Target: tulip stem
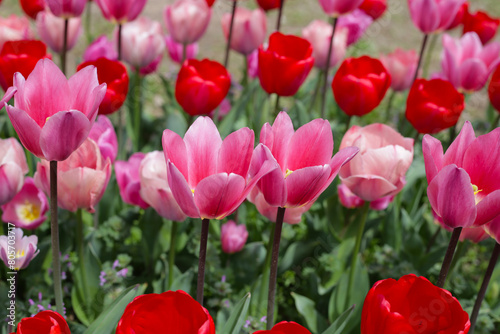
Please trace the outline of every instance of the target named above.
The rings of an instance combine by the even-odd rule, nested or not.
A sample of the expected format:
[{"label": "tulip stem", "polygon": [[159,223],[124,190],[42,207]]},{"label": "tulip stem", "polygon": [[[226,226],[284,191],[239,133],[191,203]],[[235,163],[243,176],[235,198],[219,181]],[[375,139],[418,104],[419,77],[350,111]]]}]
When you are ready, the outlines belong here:
[{"label": "tulip stem", "polygon": [[385,115],[385,119],[386,123],[390,121],[391,115],[392,106],[396,95],[396,91],[392,90],[390,94],[386,110]]},{"label": "tulip stem", "polygon": [[453,230],[452,236],[442,264],[442,267],[437,281],[436,286],[443,288],[446,280],[447,275],[449,271],[456,247],[458,243],[460,235],[462,231],[462,227],[458,227]]},{"label": "tulip stem", "polygon": [[117,42],[118,60],[121,61],[122,59],[122,24],[118,24],[118,35]]},{"label": "tulip stem", "polygon": [[79,268],[81,277],[81,281],[83,288],[83,292],[85,296],[83,296],[86,302],[84,310],[87,311],[87,308],[90,307],[90,300],[88,299],[90,296],[87,282],[86,278],[86,274],[84,256],[84,226],[82,216],[82,209],[78,209],[76,213],[77,226],[76,233],[76,237],[77,249],[79,260],[78,259],[79,264]]},{"label": "tulip stem", "polygon": [[61,275],[60,255],[59,240],[58,217],[58,207],[57,200],[58,196],[57,185],[57,161],[50,161],[50,203],[51,225],[51,235],[52,253],[53,271],[54,291],[56,306],[56,310],[59,314],[64,315],[63,306]]},{"label": "tulip stem", "polygon": [[429,50],[427,53],[423,67],[423,74],[424,78],[427,78],[432,57],[433,51],[435,48],[438,37],[438,34],[433,34],[429,45]]},{"label": "tulip stem", "polygon": [[422,64],[422,62],[426,47],[429,36],[428,34],[425,34],[421,47],[418,63],[417,68],[416,68],[413,80],[413,82],[415,82],[418,76],[419,71]]},{"label": "tulip stem", "polygon": [[182,48],[182,59],[181,66],[182,66],[187,58],[187,44],[185,43],[183,43]]},{"label": "tulip stem", "polygon": [[168,284],[169,290],[171,289],[173,282],[174,275],[174,270],[175,256],[176,246],[177,224],[175,221],[171,221],[171,228],[170,243],[170,247],[168,261],[169,270],[168,275]]},{"label": "tulip stem", "polygon": [[142,99],[142,79],[140,73],[139,68],[136,69],[135,86],[135,95],[134,122],[135,150],[137,153],[140,149],[141,122],[142,110],[141,111]]},{"label": "tulip stem", "polygon": [[262,277],[262,279],[259,296],[258,303],[257,305],[260,306],[265,297],[266,294],[268,294],[269,285],[269,275],[271,263],[271,259],[273,243],[276,229],[276,224],[270,224],[272,225],[270,234],[268,244],[266,248],[266,255]]},{"label": "tulip stem", "polygon": [[63,48],[61,54],[61,69],[64,75],[66,75],[66,66],[67,58],[68,38],[69,19],[65,19],[64,22],[64,27],[63,44]]},{"label": "tulip stem", "polygon": [[233,3],[232,12],[229,30],[228,38],[225,52],[224,67],[227,68],[228,66],[229,58],[230,48],[233,32],[234,21],[236,12],[237,4],[237,0],[234,0]]},{"label": "tulip stem", "polygon": [[500,244],[496,243],[493,250],[486,272],[474,306],[473,311],[470,318],[471,324],[469,332],[471,334],[473,334],[475,329],[476,324],[481,305],[485,297],[486,292],[495,267],[500,255]]},{"label": "tulip stem", "polygon": [[281,2],[278,15],[276,30],[277,31],[279,32],[280,31],[282,18],[284,4],[285,0],[281,0]]},{"label": "tulip stem", "polygon": [[346,122],[346,132],[350,127],[351,121],[353,116],[349,115]]},{"label": "tulip stem", "polygon": [[90,1],[86,4],[85,23],[85,33],[87,41],[88,45],[89,44],[92,42],[91,23],[91,1]]},{"label": "tulip stem", "polygon": [[281,236],[285,212],[285,208],[279,207],[277,213],[276,223],[272,249],[271,264],[269,282],[268,300],[267,313],[267,321],[266,326],[267,330],[270,330],[274,323],[275,297],[276,293],[277,275],[278,266],[279,250]]},{"label": "tulip stem", "polygon": [[209,219],[202,219],[202,225],[200,245],[199,260],[198,269],[197,292],[197,300],[203,307],[203,302],[204,288],[206,256],[207,249],[207,245],[209,226]]},{"label": "tulip stem", "polygon": [[332,26],[332,33],[329,46],[328,55],[326,61],[326,66],[324,70],[324,73],[321,100],[321,118],[325,118],[326,114],[326,95],[328,80],[328,72],[329,72],[331,56],[334,42],[334,37],[338,20],[337,17],[332,17],[330,22]]},{"label": "tulip stem", "polygon": [[[124,157],[125,159],[124,140],[124,131],[123,112],[121,107],[118,111],[118,131],[117,135],[118,139],[119,158],[123,159]],[[118,61],[122,61],[122,24],[118,24],[117,51],[118,49]]]}]

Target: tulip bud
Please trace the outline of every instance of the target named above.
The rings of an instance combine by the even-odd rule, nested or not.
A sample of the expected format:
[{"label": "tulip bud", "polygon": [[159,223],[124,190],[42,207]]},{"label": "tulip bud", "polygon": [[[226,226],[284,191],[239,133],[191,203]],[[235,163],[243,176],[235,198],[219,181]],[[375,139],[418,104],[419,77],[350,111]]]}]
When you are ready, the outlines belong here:
[{"label": "tulip bud", "polygon": [[206,30],[208,26],[211,16],[211,10],[206,1],[204,0],[178,0],[172,5],[167,7],[164,13],[164,17],[166,25],[171,37],[178,43],[183,44],[191,44],[199,40]]},{"label": "tulip bud", "polygon": [[[37,15],[36,24],[37,30],[43,42],[49,46],[54,52],[58,53],[62,52],[64,41],[64,33],[65,19],[55,16],[50,12],[46,10],[41,12]],[[81,18],[70,18],[68,28],[67,49],[69,52],[76,44],[82,32],[81,23]]]},{"label": "tulip bud", "polygon": [[[252,11],[242,8],[237,8],[235,13],[230,47],[234,50],[246,56],[248,55],[258,48],[265,41],[267,27],[266,16],[263,10],[259,8]],[[226,13],[222,18],[222,26],[225,38],[228,39],[230,27],[231,17],[231,13]]]},{"label": "tulip bud", "polygon": [[403,51],[405,50],[397,49],[390,54],[381,56],[380,60],[391,76],[391,88],[395,91],[403,91],[409,89],[413,83],[414,77],[418,62],[418,55],[415,50]]},{"label": "tulip bud", "polygon": [[83,57],[83,61],[86,62],[90,61],[94,61],[102,57],[106,58],[110,60],[118,60],[118,54],[113,43],[104,35],[102,35],[93,41],[87,48],[84,53]]},{"label": "tulip bud", "polygon": [[230,220],[221,226],[221,238],[222,250],[226,253],[230,254],[238,252],[242,250],[247,240],[248,236],[248,232],[244,224],[238,225],[232,220]]},{"label": "tulip bud", "polygon": [[[329,23],[319,20],[315,20],[308,25],[302,32],[303,37],[310,42],[313,48],[313,56],[315,60],[315,66],[320,69],[325,69],[326,67],[330,44],[331,36],[333,32],[333,28]],[[347,44],[347,29],[338,29],[335,34],[332,51],[329,64],[330,64],[330,68],[336,66],[345,56]]]}]

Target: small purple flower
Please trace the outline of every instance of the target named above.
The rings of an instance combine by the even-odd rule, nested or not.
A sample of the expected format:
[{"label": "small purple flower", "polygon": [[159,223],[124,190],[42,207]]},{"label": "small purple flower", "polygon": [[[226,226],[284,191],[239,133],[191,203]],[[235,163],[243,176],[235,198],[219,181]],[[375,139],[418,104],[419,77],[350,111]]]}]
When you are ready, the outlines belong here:
[{"label": "small purple flower", "polygon": [[105,280],[106,273],[103,271],[102,270],[99,277],[100,281],[100,286],[103,286],[106,282],[106,278]]},{"label": "small purple flower", "polygon": [[260,322],[265,323],[267,323],[267,316],[263,316],[260,320]]},{"label": "small purple flower", "polygon": [[116,273],[116,274],[118,277],[122,277],[125,278],[128,272],[128,268],[125,268],[121,270]]}]

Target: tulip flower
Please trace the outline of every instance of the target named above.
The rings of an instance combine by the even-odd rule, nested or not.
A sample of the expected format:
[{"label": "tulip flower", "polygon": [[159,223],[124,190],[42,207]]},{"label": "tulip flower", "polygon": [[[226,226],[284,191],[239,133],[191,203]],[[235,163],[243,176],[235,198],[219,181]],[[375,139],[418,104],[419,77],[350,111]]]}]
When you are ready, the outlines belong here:
[{"label": "tulip flower", "polygon": [[391,278],[379,281],[371,288],[365,299],[362,312],[361,325],[361,334],[396,333],[429,333],[452,334],[466,334],[470,326],[468,314],[463,310],[458,300],[452,296],[450,292],[433,285],[425,278],[410,274],[402,277],[397,281]]},{"label": "tulip flower", "polygon": [[473,32],[468,32],[457,40],[446,34],[443,36],[442,73],[444,78],[451,82],[459,91],[470,92],[480,90],[485,84],[490,75],[498,64],[500,64],[500,42],[491,42],[484,48],[477,34]]},{"label": "tulip flower", "polygon": [[105,161],[108,157],[110,160],[113,164],[118,154],[118,147],[117,136],[113,126],[110,120],[105,116],[101,115],[97,117],[97,118],[90,132],[88,137],[96,142]]},{"label": "tulip flower", "polygon": [[478,243],[489,238],[489,232],[486,231],[487,227],[487,225],[483,225],[485,226],[477,227],[471,227],[463,229],[461,234],[460,237],[460,241],[470,240],[471,241],[475,243]]},{"label": "tulip flower", "polygon": [[156,210],[159,215],[167,219],[180,222],[184,221],[186,217],[177,203],[174,198],[168,183],[167,166],[163,152],[159,151],[154,151],[145,155],[140,163],[139,170],[140,183],[139,190],[140,196],[143,200],[146,203]]},{"label": "tulip flower", "polygon": [[379,18],[384,14],[387,9],[387,0],[364,0],[360,6],[359,9],[363,11],[367,14],[373,18],[373,20],[377,20]]},{"label": "tulip flower", "polygon": [[343,30],[347,31],[347,46],[352,45],[359,41],[366,31],[371,25],[373,21],[372,17],[367,14],[363,11],[359,9],[357,9],[352,12],[346,15],[341,16],[338,20],[337,26],[337,30]]},{"label": "tulip flower", "polygon": [[[64,39],[64,33],[65,19],[54,16],[53,14],[46,10],[39,13],[36,20],[36,27],[42,41],[46,44],[56,53],[61,53],[63,49]],[[71,50],[76,44],[82,33],[81,20],[80,18],[71,18],[69,20],[67,46],[67,51]]]},{"label": "tulip flower", "polygon": [[[111,173],[111,162],[108,158],[104,159],[97,144],[91,139],[87,138],[80,147],[65,160],[58,163],[57,175],[58,197],[58,204],[61,208],[75,213],[79,209],[85,209],[92,213],[94,212],[94,207],[102,197],[109,181]],[[50,192],[49,161],[43,160],[37,164],[37,171],[34,176],[36,184],[46,193]]]},{"label": "tulip flower", "polygon": [[418,60],[418,56],[415,50],[403,51],[405,50],[397,49],[390,54],[381,56],[380,60],[391,76],[391,88],[395,91],[404,91],[412,87],[414,75],[417,67]]},{"label": "tulip flower", "polygon": [[500,112],[500,66],[499,64],[494,72],[488,87],[488,92],[490,101],[493,106],[496,110]]},{"label": "tulip flower", "polygon": [[184,333],[215,334],[215,326],[213,320],[207,310],[186,293],[183,291],[180,290],[176,291],[168,291],[161,294],[149,294],[136,297],[132,302],[128,304],[119,322],[116,330],[116,334],[142,333],[164,333],[179,334]]},{"label": "tulip flower", "polygon": [[181,68],[176,82],[175,95],[177,101],[181,106],[185,112],[192,116],[208,114],[220,104],[226,96],[229,90],[231,83],[230,75],[223,65],[207,59],[201,60],[190,59],[185,61]]},{"label": "tulip flower", "polygon": [[34,229],[41,225],[47,218],[45,215],[48,210],[48,203],[47,198],[43,192],[35,184],[32,178],[28,177],[21,189],[11,201],[6,204],[1,206],[3,212],[2,217],[2,221],[11,223],[20,228],[30,229]]},{"label": "tulip flower", "polygon": [[[165,40],[168,53],[171,59],[175,62],[179,64],[183,64],[183,45],[175,42],[171,36],[166,36]],[[186,59],[191,59],[195,58],[198,53],[199,48],[197,43],[193,43],[186,46],[186,56],[185,54]]]},{"label": "tulip flower", "polygon": [[199,40],[206,30],[210,21],[211,15],[211,10],[205,0],[177,0],[174,4],[166,8],[164,14],[164,18],[169,34],[176,42],[184,45],[191,44]]},{"label": "tulip flower", "polygon": [[258,75],[259,68],[258,66],[259,52],[260,51],[256,50],[250,54],[247,58],[248,76],[253,79],[257,77]]},{"label": "tulip flower", "polygon": [[[9,232],[9,236],[5,235],[0,235],[0,258],[8,268],[14,268],[14,270],[18,271],[27,267],[32,260],[40,252],[37,248],[38,239],[36,235],[27,236],[23,236],[23,232],[21,228],[15,228],[13,231],[13,235]],[[15,257],[12,259],[12,254]],[[14,244],[11,243],[13,239]]]},{"label": "tulip flower", "polygon": [[238,252],[242,250],[247,240],[248,236],[248,232],[244,224],[238,225],[232,220],[230,220],[221,226],[221,243],[223,252],[230,254]]},{"label": "tulip flower", "polygon": [[463,21],[464,26],[463,30],[463,34],[470,32],[476,32],[480,39],[483,44],[487,43],[494,38],[497,32],[500,25],[500,18],[493,18],[488,15],[488,13],[482,11],[478,11],[474,14],[471,14],[467,11],[465,14]]},{"label": "tulip flower", "polygon": [[[349,209],[360,208],[364,206],[365,202],[363,199],[355,195],[346,185],[342,183],[337,187],[337,191],[339,198],[340,203],[345,207]],[[393,200],[395,196],[385,196],[374,200],[369,203],[370,209],[375,210],[382,211],[380,210],[385,210],[388,206]]]},{"label": "tulip flower", "polygon": [[136,19],[142,11],[146,3],[146,0],[123,0],[119,1],[115,0],[94,0],[101,10],[101,11],[106,20],[116,23],[122,24]]},{"label": "tulip flower", "polygon": [[55,16],[67,19],[81,16],[85,7],[87,0],[45,0],[50,10]]},{"label": "tulip flower", "polygon": [[77,66],[77,72],[92,64],[97,70],[98,79],[100,84],[106,84],[107,86],[106,94],[99,107],[99,114],[106,115],[113,113],[121,108],[126,99],[129,87],[129,76],[126,67],[121,62],[104,58],[99,58],[98,60],[85,62]]},{"label": "tulip flower", "polygon": [[344,61],[337,72],[332,83],[332,89],[336,100],[341,109],[349,116],[361,116],[370,112],[380,104],[390,86],[391,80],[391,76],[379,60],[365,56],[358,58],[349,58]]},{"label": "tulip flower", "polygon": [[257,0],[257,3],[263,10],[268,11],[274,9],[280,8],[281,4],[281,0]]},{"label": "tulip flower", "polygon": [[5,204],[13,199],[16,194],[21,190],[24,180],[24,175],[29,171],[24,151],[22,147],[15,138],[8,138],[6,139],[0,139],[0,205]]},{"label": "tulip flower", "polygon": [[[267,26],[265,12],[259,8],[252,11],[241,7],[236,9],[230,46],[234,50],[246,56],[247,56],[259,47],[265,41]],[[227,13],[223,15],[221,22],[225,38],[228,39],[232,14]]]},{"label": "tulip flower", "polygon": [[468,9],[469,5],[467,1],[465,2],[464,2],[456,14],[454,19],[446,29],[447,30],[451,30],[455,28],[464,23],[465,16],[468,12]]},{"label": "tulip flower", "polygon": [[311,334],[311,332],[304,327],[298,324],[299,323],[283,321],[279,323],[273,326],[274,327],[270,330],[263,330],[254,332],[253,334],[307,334]]},{"label": "tulip flower", "polygon": [[385,124],[376,123],[364,127],[354,126],[349,129],[344,136],[340,145],[340,149],[353,146],[358,147],[360,151],[352,160],[340,169],[340,178],[343,184],[347,186],[351,192],[365,201],[376,201],[388,196],[393,196],[400,192],[406,183],[405,175],[413,160],[413,149],[414,139],[406,138]]},{"label": "tulip flower", "polygon": [[428,80],[422,79],[417,79],[414,83],[411,89],[407,100],[406,117],[407,119],[419,133],[436,133],[448,128],[455,126],[461,114],[465,107],[464,96],[457,91],[450,82],[439,79]]},{"label": "tulip flower", "polygon": [[102,57],[106,58],[110,60],[118,60],[118,54],[113,43],[104,35],[102,35],[96,39],[88,46],[83,55],[83,61],[86,62],[90,61],[94,61]]},{"label": "tulip flower", "polygon": [[24,17],[19,17],[15,15],[12,15],[7,18],[0,17],[0,52],[5,42],[11,41],[26,40],[33,38],[33,34],[31,30],[29,21]]},{"label": "tulip flower", "polygon": [[72,334],[67,323],[63,316],[56,312],[50,310],[46,310],[40,312],[33,317],[27,318],[23,318],[18,325],[16,334],[30,334],[34,333],[41,334]]},{"label": "tulip flower", "polygon": [[[313,56],[315,60],[315,66],[320,69],[325,69],[327,65],[327,61],[331,36],[333,32],[333,28],[331,24],[320,20],[315,20],[302,30],[303,37],[310,42],[313,48]],[[338,29],[335,34],[332,51],[329,64],[332,68],[342,61],[345,55],[347,46],[347,36],[348,32],[347,29]]]},{"label": "tulip flower", "polygon": [[409,9],[411,18],[416,27],[426,34],[443,31],[447,29],[453,22],[462,5],[467,0],[408,0]]},{"label": "tulip flower", "polygon": [[285,35],[279,32],[275,32],[270,36],[268,48],[265,50],[263,45],[259,49],[259,78],[263,89],[270,94],[275,93],[280,96],[291,96],[295,94],[307,77],[314,64],[314,59],[312,55],[313,50],[311,45],[307,40],[291,35]]},{"label": "tulip flower", "polygon": [[120,190],[120,194],[124,202],[132,205],[136,205],[144,209],[150,206],[141,198],[140,191],[141,190],[139,168],[141,163],[146,154],[138,152],[140,153],[135,153],[130,157],[128,161],[115,161],[115,170],[117,182]]},{"label": "tulip flower", "polygon": [[215,2],[215,0],[206,0],[208,6],[211,7],[212,7]]},{"label": "tulip flower", "polygon": [[333,17],[337,17],[351,12],[356,9],[362,4],[363,0],[319,0],[320,5],[326,14]]},{"label": "tulip flower", "polygon": [[20,4],[22,9],[26,14],[27,15],[34,20],[36,20],[37,14],[45,9],[45,0],[20,0]]}]

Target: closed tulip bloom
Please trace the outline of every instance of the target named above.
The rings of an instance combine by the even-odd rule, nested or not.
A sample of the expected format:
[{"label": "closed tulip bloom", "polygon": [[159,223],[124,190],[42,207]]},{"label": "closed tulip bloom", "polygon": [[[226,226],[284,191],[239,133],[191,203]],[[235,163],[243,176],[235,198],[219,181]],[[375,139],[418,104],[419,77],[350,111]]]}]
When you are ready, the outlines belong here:
[{"label": "closed tulip bloom", "polygon": [[417,67],[418,59],[418,53],[414,50],[405,51],[399,48],[390,54],[381,56],[380,60],[391,76],[391,88],[395,91],[403,91],[408,90],[412,86],[415,72]]},{"label": "closed tulip bloom", "polygon": [[442,221],[445,225],[451,228],[476,226],[480,226],[500,216],[500,207],[498,203],[500,199],[500,180],[497,176],[500,171],[500,127],[487,134],[476,138],[471,123],[466,121],[459,135],[444,154],[441,142],[429,135],[424,136],[422,147],[425,163],[427,180],[429,185],[427,192],[433,211]]},{"label": "closed tulip bloom", "polygon": [[19,17],[15,15],[12,15],[7,18],[0,17],[0,50],[1,50],[5,42],[11,41],[26,40],[31,39],[33,36],[30,26],[29,20],[24,17]]},{"label": "closed tulip bloom", "polygon": [[377,20],[379,18],[384,14],[387,9],[387,0],[364,0],[360,6],[359,9],[363,10],[364,12],[373,18],[373,20]]},{"label": "closed tulip bloom", "polygon": [[[56,53],[61,53],[63,49],[64,39],[64,30],[65,20],[54,15],[48,11],[44,11],[37,14],[36,24],[37,30],[42,41],[46,44]],[[69,21],[68,31],[67,48],[68,51],[74,47],[82,33],[81,20],[80,18],[71,18]]]},{"label": "closed tulip bloom", "polygon": [[47,218],[45,215],[48,210],[48,203],[47,198],[43,192],[35,184],[32,178],[28,177],[21,189],[11,201],[6,204],[1,206],[3,212],[2,216],[2,220],[13,224],[17,227],[27,229],[34,229],[41,225]]},{"label": "closed tulip bloom", "polygon": [[170,220],[181,222],[185,220],[186,216],[181,209],[173,197],[172,192],[168,184],[167,166],[163,152],[159,151],[154,151],[145,155],[139,166],[140,188],[140,197],[157,212],[160,216]]},{"label": "closed tulip bloom", "polygon": [[117,136],[113,126],[110,120],[105,116],[101,115],[97,117],[97,118],[89,134],[89,138],[95,141],[99,148],[102,155],[105,161],[108,157],[113,164],[117,156],[118,150],[118,145]]},{"label": "closed tulip bloom", "polygon": [[293,96],[298,90],[307,77],[314,64],[314,59],[312,56],[313,49],[310,43],[305,39],[291,35],[285,35],[279,32],[275,32],[270,36],[268,48],[265,50],[263,45],[259,49],[259,77],[262,88],[269,94],[275,93],[280,96]]},{"label": "closed tulip bloom", "polygon": [[210,21],[211,15],[211,10],[205,0],[177,0],[175,3],[165,9],[164,16],[167,29],[170,35],[177,43],[184,44],[191,44],[199,40],[206,30]]},{"label": "closed tulip bloom", "polygon": [[352,12],[346,15],[341,16],[338,20],[337,26],[337,30],[341,31],[343,30],[347,31],[347,46],[353,45],[362,38],[367,29],[370,27],[373,22],[373,18],[360,9],[357,9]]},{"label": "closed tulip bloom", "polygon": [[377,59],[371,58],[367,56],[363,56],[359,58],[349,58],[344,61],[337,72],[332,83],[332,88],[334,96],[340,108],[349,116],[362,116],[370,112],[380,104],[391,84],[391,76],[382,63]]},{"label": "closed tulip bloom", "polygon": [[230,75],[223,65],[207,59],[201,60],[190,59],[185,61],[181,68],[176,82],[175,95],[177,101],[181,106],[185,112],[192,116],[209,114],[212,111],[221,103],[228,93],[231,83]]},{"label": "closed tulip bloom", "polygon": [[[313,48],[313,56],[315,60],[315,66],[321,69],[325,69],[326,67],[331,37],[334,28],[329,23],[319,20],[315,20],[302,30],[303,37],[310,42]],[[345,55],[347,46],[347,35],[348,33],[346,29],[338,29],[335,34],[333,47],[330,59],[330,68],[335,66],[342,61]]]},{"label": "closed tulip bloom", "polygon": [[467,11],[465,14],[463,21],[464,27],[463,34],[470,32],[476,32],[478,35],[482,43],[485,44],[494,38],[497,32],[500,25],[500,19],[491,17],[487,13],[482,11],[478,11],[474,14],[471,14]]},{"label": "closed tulip bloom", "polygon": [[45,0],[20,0],[20,4],[22,9],[26,14],[27,15],[34,20],[36,20],[37,14],[40,12],[45,10]]},{"label": "closed tulip bloom", "polygon": [[452,296],[450,292],[435,286],[424,277],[420,277],[410,274],[402,277],[397,281],[391,278],[379,281],[371,288],[365,299],[362,312],[361,325],[361,334],[396,333],[415,333],[464,334],[468,332],[470,325],[468,314],[463,310],[458,300]]},{"label": "closed tulip bloom", "polygon": [[[248,55],[258,48],[264,41],[266,37],[267,25],[265,12],[259,8],[252,11],[241,7],[238,7],[235,12],[232,35],[230,46],[232,49],[246,56]],[[223,15],[221,23],[226,40],[228,39],[232,14],[227,13]]]},{"label": "closed tulip bloom", "polygon": [[82,15],[83,11],[88,0],[45,0],[50,10],[55,16],[60,17],[67,19],[74,17],[78,17]]},{"label": "closed tulip bloom", "polygon": [[154,333],[184,334],[186,333],[209,334],[215,334],[215,326],[213,320],[208,311],[184,291],[179,290],[177,291],[168,291],[161,294],[149,294],[136,297],[132,302],[128,304],[119,322],[115,334]]},{"label": "closed tulip bloom", "polygon": [[270,330],[262,330],[254,332],[253,334],[311,334],[311,332],[304,327],[298,324],[299,323],[283,321],[279,323],[273,326],[274,327]]},{"label": "closed tulip bloom", "polygon": [[[182,65],[183,59],[183,45],[176,42],[174,40],[171,36],[166,36],[165,40],[166,44],[167,51],[172,61]],[[197,54],[198,54],[199,48],[197,43],[193,43],[186,46],[186,59],[191,59],[196,58]]]},{"label": "closed tulip bloom", "polygon": [[136,19],[142,11],[145,5],[147,0],[94,0],[99,7],[104,17],[109,21],[122,24]]},{"label": "closed tulip bloom", "polygon": [[237,225],[233,220],[230,220],[221,226],[221,243],[223,252],[230,254],[238,252],[242,250],[247,240],[248,236],[248,232],[244,224]]},{"label": "closed tulip bloom", "polygon": [[319,2],[326,14],[333,17],[337,17],[341,15],[346,14],[358,8],[362,4],[363,0],[319,0]]},{"label": "closed tulip bloom", "polygon": [[[349,209],[353,209],[356,208],[361,207],[365,204],[364,200],[354,194],[346,185],[342,183],[337,187],[337,191],[339,198],[340,203],[345,207]],[[395,196],[385,196],[380,198],[370,202],[369,201],[370,209],[375,210],[385,210],[388,206],[393,200]]]},{"label": "closed tulip bloom", "polygon": [[281,4],[281,0],[257,0],[257,3],[263,10],[268,11],[274,9],[280,8]]},{"label": "closed tulip bloom", "polygon": [[488,93],[490,101],[493,106],[496,110],[500,112],[500,66],[499,64],[494,72],[488,87]]},{"label": "closed tulip bloom", "polygon": [[72,334],[67,323],[63,316],[56,312],[50,310],[46,310],[40,312],[34,316],[29,318],[23,318],[18,325],[16,334],[35,334],[33,333],[42,334]]},{"label": "closed tulip bloom", "polygon": [[[13,267],[17,272],[21,269],[25,269],[36,255],[40,252],[37,248],[38,239],[36,235],[27,236],[23,236],[23,232],[21,228],[16,228],[13,230],[14,244],[12,244],[12,237],[9,238],[7,235],[0,235],[0,258],[8,268]],[[12,259],[12,255],[14,255],[14,259]]]},{"label": "closed tulip bloom", "polygon": [[29,171],[24,151],[22,147],[15,138],[8,138],[6,139],[0,139],[0,205],[5,204],[12,200],[17,193],[21,190],[24,180],[24,175]]},{"label": "closed tulip bloom", "polygon": [[453,22],[460,8],[466,0],[408,0],[408,2],[411,18],[416,27],[426,34],[443,31],[447,29]]},{"label": "closed tulip bloom", "polygon": [[122,199],[126,203],[138,206],[144,209],[150,206],[142,198],[140,194],[141,187],[139,169],[141,163],[145,156],[144,153],[139,152],[133,154],[128,161],[115,161],[115,169],[116,177]]},{"label": "closed tulip bloom", "polygon": [[83,55],[83,61],[86,62],[90,61],[94,61],[102,57],[106,58],[110,60],[118,60],[118,54],[116,50],[113,42],[108,39],[104,34],[96,39],[88,46]]}]

